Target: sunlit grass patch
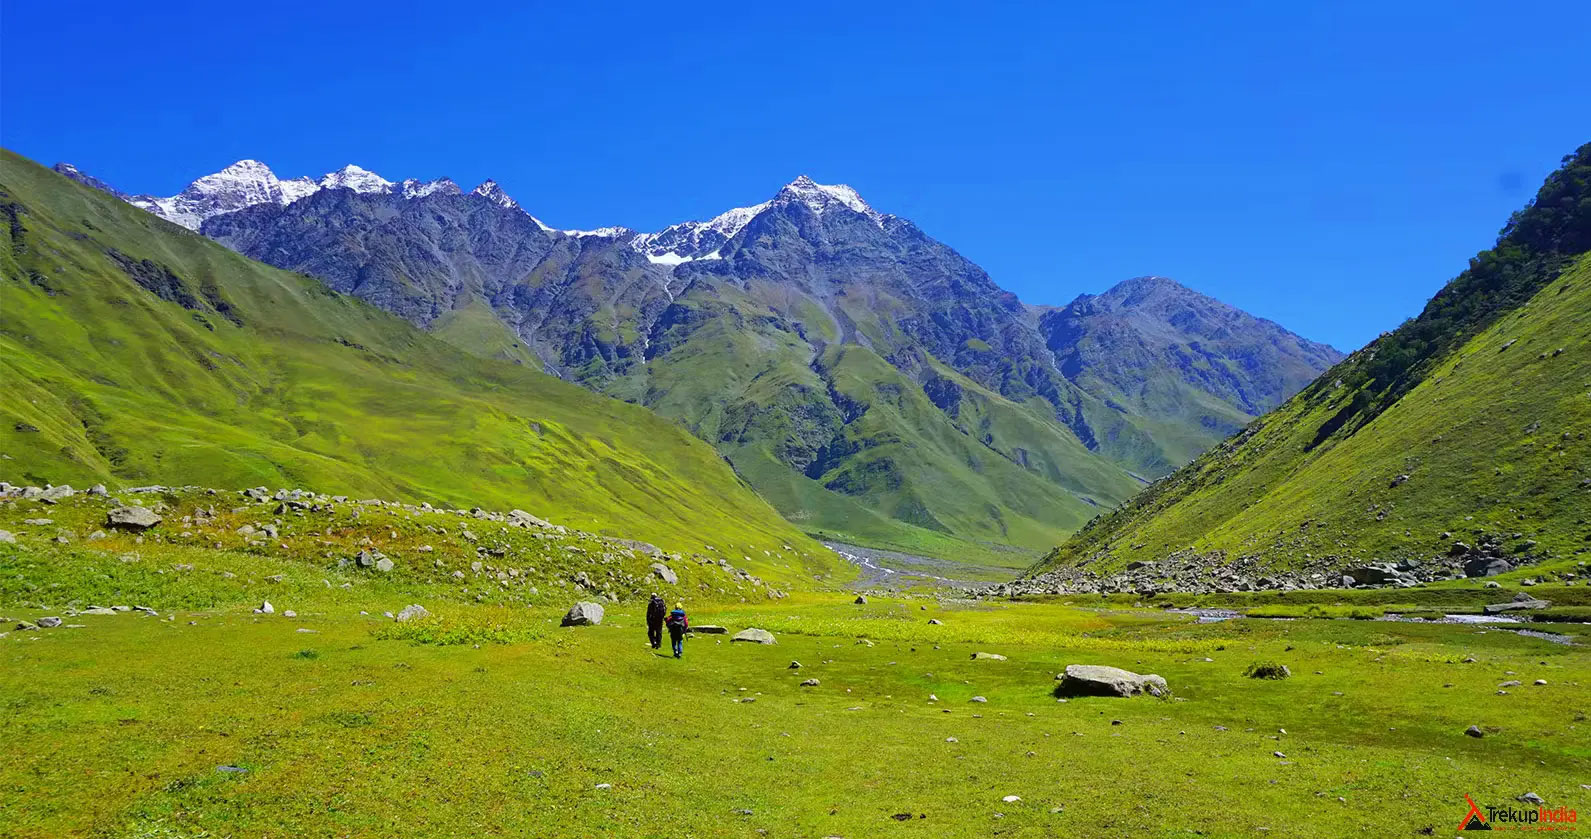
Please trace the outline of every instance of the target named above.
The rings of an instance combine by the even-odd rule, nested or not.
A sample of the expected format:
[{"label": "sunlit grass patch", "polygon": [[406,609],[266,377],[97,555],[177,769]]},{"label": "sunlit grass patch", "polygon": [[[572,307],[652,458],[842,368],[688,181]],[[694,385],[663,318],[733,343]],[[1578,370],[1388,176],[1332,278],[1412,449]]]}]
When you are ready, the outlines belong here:
[{"label": "sunlit grass patch", "polygon": [[553,624],[547,611],[498,607],[460,607],[426,617],[380,624],[372,632],[377,639],[409,641],[416,644],[443,645],[523,643],[543,639],[549,635]]}]

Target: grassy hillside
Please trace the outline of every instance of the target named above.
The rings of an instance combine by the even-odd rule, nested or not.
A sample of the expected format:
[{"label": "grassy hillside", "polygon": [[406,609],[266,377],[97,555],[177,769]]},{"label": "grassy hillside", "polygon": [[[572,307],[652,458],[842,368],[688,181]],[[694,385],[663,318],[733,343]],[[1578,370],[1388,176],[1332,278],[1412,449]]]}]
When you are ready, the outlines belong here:
[{"label": "grassy hillside", "polygon": [[1591,245],[1591,146],[1585,146],[1549,179],[1531,206],[1513,217],[1495,248],[1480,255],[1412,321],[1350,357],[1292,400],[1110,515],[1099,518],[1048,557],[1043,568],[1093,559],[1097,568],[1114,568],[1134,560],[1152,561],[1178,550],[1261,555],[1283,566],[1326,555],[1343,561],[1426,557],[1445,553],[1454,541],[1495,537],[1513,554],[1568,556],[1591,548],[1591,442],[1591,258],[1583,255]]},{"label": "grassy hillside", "polygon": [[[600,533],[648,540],[670,549],[762,558],[788,544],[800,549],[806,573],[831,571],[832,561],[734,476],[715,450],[641,408],[602,397],[513,364],[477,358],[307,277],[272,269],[7,152],[0,164],[0,376],[6,384],[0,406],[0,477],[17,483],[192,483],[216,486],[285,486],[459,506],[520,507],[552,520]],[[479,351],[498,338],[465,314],[448,336]]]}]

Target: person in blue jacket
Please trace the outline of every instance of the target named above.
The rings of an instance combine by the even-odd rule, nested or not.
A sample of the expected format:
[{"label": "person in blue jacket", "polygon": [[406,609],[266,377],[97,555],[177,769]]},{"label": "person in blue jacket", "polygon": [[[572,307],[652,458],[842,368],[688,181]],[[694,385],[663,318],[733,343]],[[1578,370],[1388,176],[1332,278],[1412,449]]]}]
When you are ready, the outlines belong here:
[{"label": "person in blue jacket", "polygon": [[682,657],[683,636],[689,627],[687,616],[682,603],[676,603],[675,608],[670,612],[665,620],[665,624],[668,629],[672,644],[673,655],[677,659]]}]

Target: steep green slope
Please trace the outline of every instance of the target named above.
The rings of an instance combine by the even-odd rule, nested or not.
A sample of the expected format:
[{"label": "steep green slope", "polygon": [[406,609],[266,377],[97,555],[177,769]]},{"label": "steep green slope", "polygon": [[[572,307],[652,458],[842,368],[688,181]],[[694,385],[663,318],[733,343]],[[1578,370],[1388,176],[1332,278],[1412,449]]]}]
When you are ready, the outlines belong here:
[{"label": "steep green slope", "polygon": [[1353,355],[1290,401],[1110,515],[1099,518],[1047,557],[1040,569],[1092,560],[1091,567],[1107,569],[1184,550],[1258,556],[1284,566],[1327,555],[1341,560],[1419,558],[1446,553],[1455,540],[1490,538],[1514,553],[1535,557],[1583,552],[1591,545],[1591,443],[1591,256],[1591,151],[1585,145],[1550,177],[1530,207],[1514,215],[1495,247],[1473,259],[1469,268],[1434,297],[1420,316]]},{"label": "steep green slope", "polygon": [[[0,377],[4,382],[0,411],[0,476],[15,482],[199,483],[220,486],[300,486],[322,491],[471,506],[518,507],[595,532],[653,541],[667,548],[752,557],[755,569],[777,579],[833,571],[833,560],[739,481],[714,450],[647,412],[512,364],[476,358],[360,301],[335,293],[316,280],[270,268],[8,153],[0,161],[0,271]],[[461,328],[468,343],[497,339]]]}]

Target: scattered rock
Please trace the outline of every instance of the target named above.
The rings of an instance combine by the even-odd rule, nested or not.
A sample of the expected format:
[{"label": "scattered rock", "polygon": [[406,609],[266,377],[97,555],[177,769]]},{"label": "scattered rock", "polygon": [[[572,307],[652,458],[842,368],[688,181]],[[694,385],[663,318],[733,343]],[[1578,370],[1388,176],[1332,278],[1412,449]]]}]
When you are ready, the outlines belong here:
[{"label": "scattered rock", "polygon": [[52,628],[59,627],[62,623],[62,618],[54,616],[40,617],[36,623],[40,628]]},{"label": "scattered rock", "polygon": [[604,609],[600,604],[589,601],[580,601],[570,608],[561,621],[561,626],[592,626],[600,624],[604,616]]},{"label": "scattered rock", "polygon": [[1463,732],[1468,736],[1479,739],[1484,737],[1484,732],[1480,729],[1478,725],[1471,725]]},{"label": "scattered rock", "polygon": [[386,556],[382,556],[376,561],[374,566],[377,571],[385,573],[389,573],[394,569],[394,564],[392,560]]},{"label": "scattered rock", "polygon": [[122,506],[108,511],[106,520],[107,526],[135,531],[141,531],[157,526],[163,519],[148,508],[137,506]]},{"label": "scattered rock", "polygon": [[1128,697],[1140,693],[1147,693],[1160,698],[1170,693],[1164,678],[1154,674],[1142,675],[1114,667],[1095,665],[1068,665],[1060,676],[1054,692],[1056,696],[1107,696]]},{"label": "scattered rock", "polygon": [[971,654],[971,660],[984,660],[1003,661],[1008,660],[1006,656],[999,654],[984,652],[975,652]]},{"label": "scattered rock", "polygon": [[407,621],[427,618],[431,616],[430,612],[422,606],[418,604],[412,604],[407,606],[397,613],[395,620],[398,622],[407,622]]},{"label": "scattered rock", "polygon": [[256,613],[265,614],[275,614],[275,607],[267,600],[262,602],[262,605],[255,610]]},{"label": "scattered rock", "polygon": [[787,669],[791,669],[794,670],[802,668],[802,664],[798,661],[793,660],[790,664]]},{"label": "scattered rock", "polygon": [[820,685],[820,680],[812,677],[801,682],[799,686],[806,687],[815,687]]},{"label": "scattered rock", "polygon": [[975,703],[986,703],[987,699],[983,696],[979,695],[975,695],[968,701]]},{"label": "scattered rock", "polygon": [[858,595],[853,602],[855,604],[860,605],[864,605],[868,602],[865,595]]},{"label": "scattered rock", "polygon": [[678,583],[678,578],[675,572],[667,566],[661,563],[653,563],[650,567],[651,573],[664,583],[673,585]]},{"label": "scattered rock", "polygon": [[942,621],[935,619],[929,619],[928,624],[931,625],[942,625]]},{"label": "scattered rock", "polygon": [[16,544],[16,537],[10,531],[0,530],[0,543],[5,543]]},{"label": "scattered rock", "polygon": [[770,645],[776,643],[774,635],[766,630],[755,628],[748,628],[738,633],[731,638],[731,642],[740,642]]},{"label": "scattered rock", "polygon": [[698,634],[709,634],[716,635],[727,634],[727,630],[725,627],[716,625],[697,625],[691,627],[691,632]]},{"label": "scattered rock", "polygon": [[1547,802],[1534,792],[1528,792],[1520,796],[1516,799],[1524,803],[1539,805],[1543,805]]}]

